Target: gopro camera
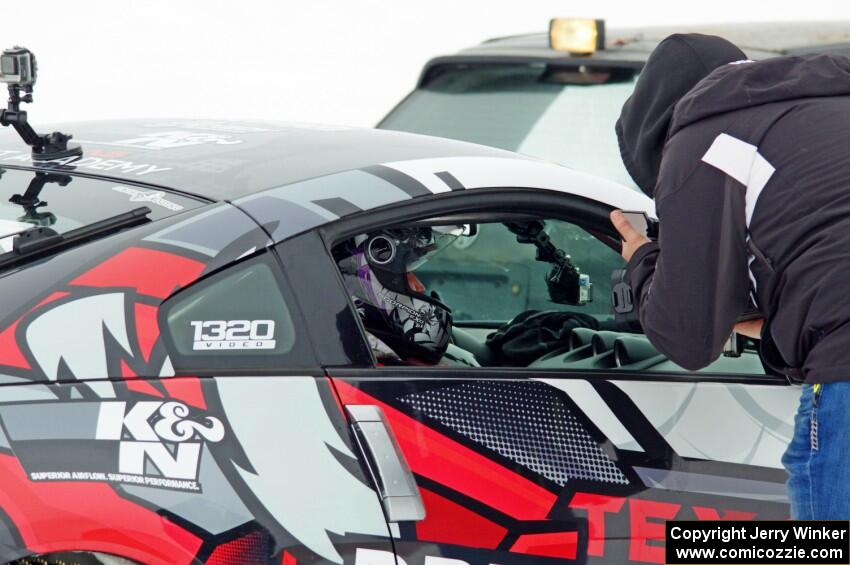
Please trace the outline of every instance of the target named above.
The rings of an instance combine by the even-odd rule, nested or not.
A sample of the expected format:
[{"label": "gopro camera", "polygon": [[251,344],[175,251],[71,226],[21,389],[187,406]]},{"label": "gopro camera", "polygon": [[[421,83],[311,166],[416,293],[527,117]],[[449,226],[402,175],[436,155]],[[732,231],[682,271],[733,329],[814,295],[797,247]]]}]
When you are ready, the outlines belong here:
[{"label": "gopro camera", "polygon": [[69,157],[82,157],[82,147],[67,144],[73,136],[59,132],[39,135],[29,123],[27,113],[20,108],[21,103],[33,103],[33,89],[37,73],[37,67],[34,54],[26,48],[16,46],[5,50],[0,55],[0,81],[8,84],[9,95],[6,109],[0,109],[0,125],[13,127],[25,143],[32,148],[31,157],[34,161],[46,161]]},{"label": "gopro camera", "polygon": [[589,275],[579,273],[575,266],[570,265],[554,265],[545,278],[550,299],[554,303],[578,306],[583,306],[593,301],[593,287]]},{"label": "gopro camera", "polygon": [[32,86],[36,80],[37,71],[35,58],[31,51],[25,48],[16,46],[10,49],[5,49],[0,57],[0,82],[22,86]]}]

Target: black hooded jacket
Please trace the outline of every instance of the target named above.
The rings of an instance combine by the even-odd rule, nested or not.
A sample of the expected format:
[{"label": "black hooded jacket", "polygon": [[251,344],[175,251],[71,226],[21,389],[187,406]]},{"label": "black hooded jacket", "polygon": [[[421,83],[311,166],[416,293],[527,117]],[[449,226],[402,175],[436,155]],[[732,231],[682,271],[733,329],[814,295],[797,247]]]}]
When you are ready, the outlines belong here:
[{"label": "black hooded jacket", "polygon": [[[751,295],[766,319],[761,347],[770,362],[813,383],[850,379],[850,59],[830,54],[773,58],[757,62],[724,62],[683,96],[673,108],[663,106],[650,88],[635,92],[625,108],[617,129],[624,160],[638,185],[655,198],[660,225],[660,241],[642,246],[627,265],[627,276],[637,296],[643,329],[653,344],[675,362],[694,371],[717,359]],[[660,83],[679,80],[684,72],[674,57],[665,57],[654,70],[647,63],[641,82],[653,73]],[[666,129],[663,156],[651,153],[660,131]],[[676,49],[685,49],[678,40]]]}]

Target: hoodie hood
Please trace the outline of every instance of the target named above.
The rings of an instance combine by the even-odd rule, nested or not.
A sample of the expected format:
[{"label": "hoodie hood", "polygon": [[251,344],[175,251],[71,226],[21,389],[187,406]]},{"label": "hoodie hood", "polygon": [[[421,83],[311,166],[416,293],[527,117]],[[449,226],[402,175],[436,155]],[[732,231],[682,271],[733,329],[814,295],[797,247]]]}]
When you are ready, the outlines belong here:
[{"label": "hoodie hood", "polygon": [[641,73],[631,97],[625,102],[619,119],[616,124],[616,132],[623,161],[627,170],[640,189],[649,196],[653,196],[661,161],[663,147],[669,132],[676,104],[693,88],[716,69],[731,62],[746,60],[746,55],[733,44],[719,37],[700,34],[674,34],[662,41],[651,53]]}]

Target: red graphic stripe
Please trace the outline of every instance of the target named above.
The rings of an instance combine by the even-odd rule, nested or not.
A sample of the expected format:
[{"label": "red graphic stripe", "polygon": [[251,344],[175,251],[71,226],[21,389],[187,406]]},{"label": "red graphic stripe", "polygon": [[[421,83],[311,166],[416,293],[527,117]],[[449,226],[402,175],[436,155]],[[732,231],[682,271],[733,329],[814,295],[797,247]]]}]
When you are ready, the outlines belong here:
[{"label": "red graphic stripe", "polygon": [[186,286],[198,278],[204,267],[203,263],[171,253],[144,248],[130,247],[120,252],[68,283],[77,286],[135,288],[138,293],[163,299],[171,295],[177,288]]},{"label": "red graphic stripe", "polygon": [[503,513],[520,520],[545,520],[557,497],[539,485],[490,460],[484,456],[434,431],[412,418],[341,380],[332,379],[344,404],[371,404],[380,406],[388,419],[404,454],[412,470],[419,474],[482,502]]},{"label": "red graphic stripe", "polygon": [[506,534],[507,529],[450,500],[424,488],[419,488],[426,510],[426,518],[416,523],[416,534],[417,540],[489,549],[496,549]]},{"label": "red graphic stripe", "polygon": [[134,379],[138,377],[138,376],[129,366],[124,359],[120,359],[120,373],[123,378],[128,379]]},{"label": "red graphic stripe", "polygon": [[204,565],[266,565],[268,560],[265,536],[260,532],[254,532],[229,541],[217,546],[206,560]]},{"label": "red graphic stripe", "polygon": [[142,379],[130,379],[125,383],[128,390],[143,394],[150,396],[162,398],[165,396],[147,381]]},{"label": "red graphic stripe", "polygon": [[162,379],[159,382],[166,390],[169,396],[190,405],[203,410],[207,410],[207,405],[204,397],[200,379],[196,377],[181,377]]},{"label": "red graphic stripe", "polygon": [[0,454],[0,506],[15,524],[28,550],[39,553],[74,550],[103,552],[154,565],[190,564],[202,543],[198,537],[153,512],[120,497],[108,484],[76,482],[31,482],[16,458]]},{"label": "red graphic stripe", "polygon": [[[345,417],[345,410],[343,406],[342,402],[338,394],[333,393],[332,396],[339,411],[342,416]],[[333,392],[334,388],[332,379],[324,378],[330,384],[330,388]]]},{"label": "red graphic stripe", "polygon": [[520,535],[509,551],[516,553],[562,559],[575,560],[577,552],[578,538],[577,532],[573,531],[569,532],[562,532],[531,534]]},{"label": "red graphic stripe", "polygon": [[154,306],[140,303],[134,304],[136,331],[141,353],[145,362],[149,362],[152,349],[160,335],[157,318],[158,308]]},{"label": "red graphic stripe", "polygon": [[127,379],[126,386],[128,390],[151,396],[160,397],[161,399],[164,395],[159,391],[153,387],[151,383],[146,380],[140,379],[132,369],[127,364],[122,358],[120,364],[121,372],[121,376]]},{"label": "red graphic stripe", "polygon": [[574,495],[569,504],[570,509],[581,509],[586,511],[588,526],[588,544],[587,551],[589,556],[603,556],[605,551],[606,529],[606,517],[610,514],[616,514],[621,510],[626,501],[625,497],[621,497],[579,492]]},{"label": "red graphic stripe", "polygon": [[30,311],[34,310],[42,306],[70,295],[70,292],[61,291],[57,291],[52,293],[42,300],[33,308]]},{"label": "red graphic stripe", "polygon": [[0,333],[0,366],[5,366],[23,369],[32,369],[18,346],[15,336],[16,331],[21,319],[19,319]]}]

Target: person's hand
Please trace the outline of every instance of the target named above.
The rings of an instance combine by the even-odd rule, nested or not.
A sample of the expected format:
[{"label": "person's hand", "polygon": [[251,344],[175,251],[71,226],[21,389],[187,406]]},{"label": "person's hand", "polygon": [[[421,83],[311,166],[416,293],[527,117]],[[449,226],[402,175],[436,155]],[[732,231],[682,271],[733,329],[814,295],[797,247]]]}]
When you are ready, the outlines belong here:
[{"label": "person's hand", "polygon": [[761,333],[764,322],[764,318],[758,318],[756,319],[739,322],[734,326],[734,332],[752,339],[761,339]]},{"label": "person's hand", "polygon": [[642,246],[650,241],[646,236],[635,230],[624,214],[619,210],[613,210],[610,215],[611,222],[620,234],[623,241],[621,256],[628,262],[636,251]]}]

